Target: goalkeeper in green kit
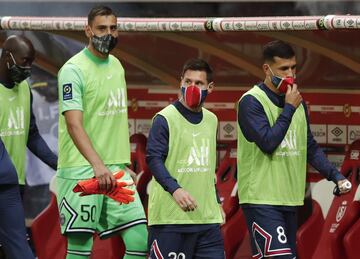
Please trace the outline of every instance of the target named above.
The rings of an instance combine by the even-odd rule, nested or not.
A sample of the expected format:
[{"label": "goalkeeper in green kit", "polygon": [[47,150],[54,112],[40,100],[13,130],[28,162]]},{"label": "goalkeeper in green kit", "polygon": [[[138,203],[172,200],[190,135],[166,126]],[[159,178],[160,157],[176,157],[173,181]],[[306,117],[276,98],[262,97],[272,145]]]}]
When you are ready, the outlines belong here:
[{"label": "goalkeeper in green kit", "polygon": [[[108,53],[116,46],[118,34],[116,16],[109,7],[100,6],[92,9],[88,16],[88,24],[84,30],[89,42],[88,46],[67,61],[59,72],[59,123],[59,156],[57,176],[57,198],[60,216],[61,231],[67,238],[67,259],[88,258],[92,253],[93,235],[96,231],[101,239],[120,234],[126,246],[125,259],[136,259],[145,258],[147,237],[145,213],[134,185],[126,187],[134,193],[134,201],[129,203],[132,199],[131,195],[116,196],[117,189],[124,187],[123,183],[131,181],[131,172],[126,166],[130,161],[130,149],[128,127],[126,86],[124,70],[118,59]],[[95,180],[99,195],[86,195],[75,193],[80,187],[87,188],[86,184],[93,184]],[[119,171],[124,171],[121,175],[112,175]],[[92,190],[86,194],[97,193]],[[86,185],[79,185],[82,181]]]}]

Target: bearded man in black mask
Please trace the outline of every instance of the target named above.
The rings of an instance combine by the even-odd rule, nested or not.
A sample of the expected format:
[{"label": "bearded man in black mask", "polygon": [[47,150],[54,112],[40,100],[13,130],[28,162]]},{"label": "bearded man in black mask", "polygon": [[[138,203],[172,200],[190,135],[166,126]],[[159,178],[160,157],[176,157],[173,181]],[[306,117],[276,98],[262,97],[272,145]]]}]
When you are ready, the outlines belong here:
[{"label": "bearded man in black mask", "polygon": [[26,37],[13,35],[7,38],[4,43],[0,61],[0,174],[0,242],[3,246],[6,254],[9,258],[34,258],[27,244],[26,239],[23,208],[21,204],[20,191],[22,198],[25,182],[25,175],[26,147],[46,164],[54,169],[57,167],[57,157],[49,148],[39,133],[32,110],[32,97],[29,85],[26,79],[30,76],[32,64],[35,58],[35,51],[31,42]]}]

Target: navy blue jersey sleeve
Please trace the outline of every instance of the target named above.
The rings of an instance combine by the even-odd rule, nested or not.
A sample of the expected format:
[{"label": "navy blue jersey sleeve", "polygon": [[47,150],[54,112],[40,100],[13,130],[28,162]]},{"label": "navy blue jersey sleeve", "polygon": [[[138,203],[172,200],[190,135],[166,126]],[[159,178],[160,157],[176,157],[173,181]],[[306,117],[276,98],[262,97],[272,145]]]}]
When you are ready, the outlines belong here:
[{"label": "navy blue jersey sleeve", "polygon": [[296,109],[291,104],[285,104],[282,112],[272,127],[270,125],[262,105],[256,98],[250,95],[246,95],[240,100],[238,107],[238,123],[242,132],[247,140],[250,142],[254,142],[264,153],[272,154],[282,141],[283,140],[290,125],[294,113]]},{"label": "navy blue jersey sleeve", "polygon": [[50,167],[55,170],[57,169],[57,157],[50,149],[44,140],[41,136],[39,132],[36,124],[36,120],[33,111],[32,106],[33,98],[31,94],[30,116],[30,122],[28,139],[27,146],[31,152],[35,155],[42,161]]},{"label": "navy blue jersey sleeve", "polygon": [[169,131],[167,122],[165,118],[161,115],[157,115],[154,119],[149,134],[146,151],[146,161],[149,167],[151,172],[159,184],[167,191],[171,194],[177,189],[181,188],[177,181],[170,174],[166,168],[164,164],[168,154],[169,136]]},{"label": "navy blue jersey sleeve", "polygon": [[309,119],[307,108],[305,103],[303,103],[306,115],[307,125],[307,162],[322,174],[327,180],[332,181],[336,184],[339,180],[346,179],[326,157],[324,153],[317,143],[313,136],[310,128]]}]

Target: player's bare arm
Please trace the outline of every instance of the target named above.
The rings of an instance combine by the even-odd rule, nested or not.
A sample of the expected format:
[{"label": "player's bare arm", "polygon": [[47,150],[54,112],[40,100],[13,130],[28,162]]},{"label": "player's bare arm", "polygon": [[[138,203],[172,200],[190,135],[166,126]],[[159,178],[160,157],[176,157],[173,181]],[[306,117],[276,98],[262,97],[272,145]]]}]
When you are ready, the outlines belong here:
[{"label": "player's bare arm", "polygon": [[69,134],[77,148],[80,152],[87,160],[93,168],[95,177],[99,180],[99,186],[100,190],[104,190],[111,191],[115,189],[116,185],[116,181],[111,172],[107,168],[93,147],[91,142],[83,126],[83,115],[81,111],[77,110],[73,110],[64,112],[64,116]]}]

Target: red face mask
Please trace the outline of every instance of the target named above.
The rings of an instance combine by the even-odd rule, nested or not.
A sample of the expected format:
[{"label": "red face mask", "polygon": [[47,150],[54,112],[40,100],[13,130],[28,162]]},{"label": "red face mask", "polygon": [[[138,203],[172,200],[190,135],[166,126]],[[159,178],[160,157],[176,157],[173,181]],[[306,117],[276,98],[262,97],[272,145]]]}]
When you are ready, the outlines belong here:
[{"label": "red face mask", "polygon": [[[292,86],[293,85],[295,81],[294,77],[286,76],[288,77],[283,78],[275,76],[273,76],[272,78],[272,82],[281,93],[286,93],[287,91],[287,87],[288,85]],[[274,84],[275,81],[276,83],[277,81],[278,85]],[[274,78],[275,77],[275,80]]]},{"label": "red face mask", "polygon": [[274,75],[269,65],[270,72],[272,73],[271,80],[272,84],[278,89],[280,93],[284,93],[284,95],[287,91],[287,87],[288,85],[292,86],[295,82],[295,77],[289,76],[288,76],[284,78]]},{"label": "red face mask", "polygon": [[184,86],[181,87],[181,91],[185,102],[190,108],[196,108],[200,106],[202,104],[206,97],[208,93],[207,88],[206,90],[202,90],[198,87],[194,85],[191,85],[186,87]]}]

